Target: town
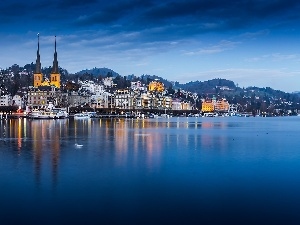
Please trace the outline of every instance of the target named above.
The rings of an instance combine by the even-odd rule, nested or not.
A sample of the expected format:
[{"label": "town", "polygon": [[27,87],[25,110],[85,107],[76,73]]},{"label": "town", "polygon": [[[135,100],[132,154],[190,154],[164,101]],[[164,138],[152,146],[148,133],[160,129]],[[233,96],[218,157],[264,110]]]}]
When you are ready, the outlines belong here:
[{"label": "town", "polygon": [[[61,69],[58,64],[58,59],[56,37],[55,38],[54,47],[53,66],[48,68],[47,74],[42,73],[40,50],[39,35],[38,38],[36,63],[30,65],[34,70],[30,79],[30,72],[24,68],[21,72],[17,64],[9,70],[0,70],[1,85],[0,108],[0,114],[19,114],[26,115],[34,110],[49,109],[49,105],[56,108],[65,108],[70,115],[85,112],[94,112],[93,116],[102,115],[110,115],[142,117],[169,116],[253,116],[257,115],[262,116],[270,116],[297,115],[299,111],[299,96],[295,94],[293,95],[288,94],[286,98],[279,98],[272,96],[267,96],[265,91],[263,96],[257,94],[261,89],[255,88],[249,89],[243,89],[244,95],[233,95],[233,88],[225,85],[215,86],[215,90],[220,92],[202,94],[181,88],[174,81],[171,86],[167,86],[159,79],[127,79],[120,76],[115,76],[109,71],[106,76],[95,79],[88,76],[83,79],[73,77],[73,79],[62,79]],[[236,101],[239,96],[240,101]]]}]

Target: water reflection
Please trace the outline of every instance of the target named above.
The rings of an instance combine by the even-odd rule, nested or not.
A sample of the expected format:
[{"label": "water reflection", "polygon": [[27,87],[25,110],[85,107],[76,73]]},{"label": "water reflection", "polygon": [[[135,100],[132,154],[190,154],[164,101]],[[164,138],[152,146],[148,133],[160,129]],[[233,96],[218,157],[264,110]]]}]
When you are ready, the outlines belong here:
[{"label": "water reflection", "polygon": [[32,143],[32,147],[35,169],[36,179],[37,183],[40,183],[42,170],[44,169],[48,172],[48,168],[42,167],[47,165],[49,160],[51,164],[51,172],[52,176],[53,184],[56,184],[57,180],[59,163],[61,138],[63,138],[65,134],[64,132],[66,129],[68,121],[66,120],[29,120],[28,125],[31,132]]},{"label": "water reflection", "polygon": [[[71,161],[73,157],[79,157],[88,164],[97,161],[111,166],[125,168],[132,166],[136,168],[143,167],[151,172],[160,170],[168,151],[181,152],[180,154],[189,154],[187,150],[192,149],[196,151],[213,150],[218,149],[225,152],[230,143],[227,132],[229,126],[234,124],[227,121],[219,121],[191,118],[170,118],[172,119],[152,120],[118,119],[63,120],[40,120],[14,119],[1,122],[0,130],[4,141],[11,146],[12,152],[16,151],[21,158],[25,150],[26,160],[30,154],[34,170],[35,181],[38,185],[42,182],[42,178],[51,174],[52,182],[55,186],[59,179],[61,159],[62,152],[64,152],[65,162]],[[76,149],[75,144],[79,144],[84,147]],[[8,140],[15,140],[15,142],[7,143]]]},{"label": "water reflection", "polygon": [[[285,224],[287,218],[299,218],[298,208],[300,197],[299,193],[300,183],[296,180],[300,166],[299,162],[300,156],[298,137],[299,131],[299,117],[289,118],[178,118],[144,120],[127,119],[55,120],[0,120],[0,199],[4,203],[0,205],[0,216],[5,224],[34,224],[38,221],[43,224],[55,224],[63,221],[67,224],[114,224],[118,223],[139,224],[198,224],[201,220],[206,224],[243,224],[258,224],[265,219],[269,220],[263,224]],[[83,148],[76,148],[76,143],[81,144]]]}]

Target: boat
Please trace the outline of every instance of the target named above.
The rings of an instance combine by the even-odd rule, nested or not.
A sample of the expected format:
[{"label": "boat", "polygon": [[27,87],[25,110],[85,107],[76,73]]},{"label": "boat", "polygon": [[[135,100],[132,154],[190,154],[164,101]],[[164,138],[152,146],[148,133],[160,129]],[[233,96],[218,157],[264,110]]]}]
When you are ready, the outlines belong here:
[{"label": "boat", "polygon": [[37,110],[34,110],[30,112],[27,114],[28,119],[29,118],[34,119],[39,118],[40,114],[41,116],[41,111]]},{"label": "boat", "polygon": [[35,111],[33,111],[29,113],[28,113],[27,117],[33,119],[54,119],[58,118],[56,114],[56,113],[49,111],[33,110]]},{"label": "boat", "polygon": [[61,119],[66,118],[70,117],[69,116],[69,115],[66,109],[64,108],[54,108],[53,107],[52,112],[55,112],[57,117]]},{"label": "boat", "polygon": [[66,111],[58,110],[33,110],[27,114],[27,117],[31,119],[61,119],[66,118],[68,117],[68,113]]},{"label": "boat", "polygon": [[57,114],[51,111],[41,111],[41,113],[38,118],[41,119],[56,119],[59,118],[55,115]]},{"label": "boat", "polygon": [[74,115],[74,119],[90,119],[91,117],[91,115],[87,113],[77,113],[75,114]]}]

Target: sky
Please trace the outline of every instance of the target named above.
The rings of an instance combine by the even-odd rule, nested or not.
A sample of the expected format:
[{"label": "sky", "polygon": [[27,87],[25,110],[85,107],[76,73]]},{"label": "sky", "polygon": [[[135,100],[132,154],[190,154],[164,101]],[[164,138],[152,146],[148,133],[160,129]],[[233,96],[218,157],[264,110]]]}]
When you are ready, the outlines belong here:
[{"label": "sky", "polygon": [[261,87],[269,87],[287,92],[300,91],[300,47],[298,43],[300,35],[300,1],[290,0],[244,0],[238,1],[220,0],[106,0],[1,0],[0,9],[0,68],[7,68],[14,64],[23,65],[36,61],[37,41],[37,34],[40,33],[40,51],[42,68],[52,66],[55,34],[57,38],[57,47],[59,66],[73,73],[86,69],[107,67],[124,76],[133,74],[139,76],[143,74],[156,75],[172,81],[183,83],[194,81],[204,81],[216,78],[221,78],[231,80],[240,87],[256,86]]}]

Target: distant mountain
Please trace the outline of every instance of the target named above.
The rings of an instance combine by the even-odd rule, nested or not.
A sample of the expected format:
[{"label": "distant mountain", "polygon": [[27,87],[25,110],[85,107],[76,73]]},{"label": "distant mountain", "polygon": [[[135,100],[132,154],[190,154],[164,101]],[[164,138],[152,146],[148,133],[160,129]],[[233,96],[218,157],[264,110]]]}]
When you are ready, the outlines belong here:
[{"label": "distant mountain", "polygon": [[89,74],[96,76],[100,76],[107,77],[105,76],[115,77],[119,76],[119,74],[112,70],[107,68],[98,68],[96,67],[92,69],[88,69],[82,70],[76,73],[76,75],[80,75]]},{"label": "distant mountain", "polygon": [[213,80],[203,81],[192,81],[185,84],[180,84],[177,82],[175,82],[175,84],[176,88],[180,88],[185,90],[188,91],[200,94],[203,93],[217,93],[218,89],[221,89],[234,90],[237,88],[233,81],[228,80],[224,79],[211,79]]},{"label": "distant mountain", "polygon": [[291,93],[294,94],[300,96],[300,91],[296,91],[294,92]]}]

